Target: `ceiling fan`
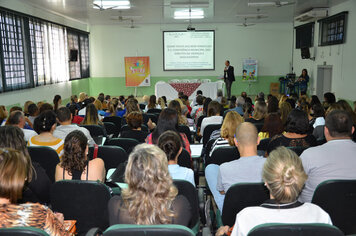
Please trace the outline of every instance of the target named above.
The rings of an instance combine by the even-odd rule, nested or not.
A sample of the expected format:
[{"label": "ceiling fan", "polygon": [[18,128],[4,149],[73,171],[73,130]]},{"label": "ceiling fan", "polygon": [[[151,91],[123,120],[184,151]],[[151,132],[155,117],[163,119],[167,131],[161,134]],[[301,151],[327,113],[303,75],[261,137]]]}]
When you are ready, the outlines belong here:
[{"label": "ceiling fan", "polygon": [[295,3],[296,2],[280,1],[271,1],[267,2],[248,2],[248,6],[251,7],[281,7],[285,6],[294,5]]},{"label": "ceiling fan", "polygon": [[[99,4],[99,0],[94,0],[92,4],[93,8],[98,9],[101,11],[113,9],[129,9],[131,7],[128,1],[128,5],[125,1],[124,5],[118,4],[120,5],[113,5],[107,6],[109,5],[105,4],[105,0],[100,0],[100,2]],[[110,2],[112,2],[111,0]]]},{"label": "ceiling fan", "polygon": [[244,22],[243,23],[236,25],[242,27],[247,27],[255,25],[255,23],[247,23],[247,18],[244,18]]},{"label": "ceiling fan", "polygon": [[258,14],[237,14],[236,17],[238,17],[246,19],[248,18],[249,19],[261,19],[270,17],[266,14],[262,14],[256,13]]},{"label": "ceiling fan", "polygon": [[115,16],[110,16],[110,19],[113,20],[121,22],[133,20],[137,20],[142,18],[142,16],[135,16],[129,15],[123,16],[121,11],[119,11],[119,15],[117,16],[113,15]]},{"label": "ceiling fan", "polygon": [[140,28],[140,27],[134,24],[134,20],[132,19],[130,19],[130,24],[128,25],[123,26],[123,27],[132,29],[139,28]]}]

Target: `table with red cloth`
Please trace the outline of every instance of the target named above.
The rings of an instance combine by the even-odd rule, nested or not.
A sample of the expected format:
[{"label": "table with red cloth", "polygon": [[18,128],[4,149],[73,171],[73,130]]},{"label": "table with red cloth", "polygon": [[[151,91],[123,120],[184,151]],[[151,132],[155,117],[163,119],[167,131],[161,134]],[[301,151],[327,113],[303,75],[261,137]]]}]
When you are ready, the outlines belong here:
[{"label": "table with red cloth", "polygon": [[204,96],[209,97],[213,99],[217,99],[217,92],[220,87],[221,90],[221,83],[217,82],[193,83],[168,83],[161,81],[160,81],[156,83],[155,88],[155,94],[157,97],[166,96],[167,100],[172,100],[177,98],[178,96],[178,92],[183,92],[188,96],[190,100],[194,99],[197,90],[202,90]]}]

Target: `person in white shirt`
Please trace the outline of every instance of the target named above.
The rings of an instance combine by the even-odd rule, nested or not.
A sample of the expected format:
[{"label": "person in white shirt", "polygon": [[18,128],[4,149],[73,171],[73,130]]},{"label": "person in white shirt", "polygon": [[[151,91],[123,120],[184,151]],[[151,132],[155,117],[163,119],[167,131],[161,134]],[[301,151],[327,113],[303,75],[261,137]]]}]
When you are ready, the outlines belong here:
[{"label": "person in white shirt", "polygon": [[53,133],[53,136],[61,139],[64,140],[69,133],[75,130],[79,130],[83,132],[86,137],[87,137],[89,146],[90,145],[94,145],[96,143],[95,142],[91,136],[89,131],[86,128],[80,127],[76,124],[71,124],[72,119],[72,115],[68,107],[62,107],[57,110],[57,117],[58,121],[60,124],[60,126],[57,126]]},{"label": "person in white shirt", "polygon": [[37,135],[38,134],[34,131],[29,129],[24,129],[26,122],[26,116],[25,118],[23,111],[12,111],[8,119],[8,125],[11,125],[19,127],[23,132],[25,141],[27,141],[33,136]]},{"label": "person in white shirt", "polygon": [[180,155],[183,149],[182,142],[180,135],[173,131],[167,131],[163,133],[159,136],[158,143],[158,147],[162,149],[165,153],[167,157],[168,161],[168,170],[172,178],[173,179],[177,179],[189,181],[194,187],[195,185],[194,174],[193,170],[185,167],[182,167],[177,164],[178,162],[178,158]]},{"label": "person in white shirt", "polygon": [[[249,231],[256,226],[267,223],[277,223],[296,224],[317,223],[332,224],[330,216],[325,211],[315,204],[309,203],[302,203],[296,200],[308,176],[304,171],[301,160],[296,153],[284,147],[279,147],[271,152],[264,165],[262,175],[266,186],[270,192],[270,200],[268,200],[260,206],[248,207],[237,213],[231,236],[244,236],[248,235]],[[230,226],[222,226],[215,235],[222,235],[227,232]]]},{"label": "person in white shirt", "polygon": [[162,109],[160,105],[158,103],[157,105],[157,100],[155,95],[151,95],[148,103],[145,107],[144,112],[146,112],[151,109]]},{"label": "person in white shirt", "polygon": [[209,103],[208,108],[208,112],[207,110],[208,117],[205,117],[202,121],[200,132],[201,136],[203,136],[205,127],[208,125],[215,124],[222,124],[223,118],[220,113],[222,108],[219,102],[215,101],[213,101]]}]

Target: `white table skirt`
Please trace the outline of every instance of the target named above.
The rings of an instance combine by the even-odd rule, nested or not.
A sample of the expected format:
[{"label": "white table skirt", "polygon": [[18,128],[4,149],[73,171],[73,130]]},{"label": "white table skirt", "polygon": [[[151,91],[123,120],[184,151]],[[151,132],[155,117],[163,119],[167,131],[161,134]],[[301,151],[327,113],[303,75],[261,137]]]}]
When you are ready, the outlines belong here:
[{"label": "white table skirt", "polygon": [[[209,97],[213,100],[217,98],[217,91],[224,88],[221,82],[208,82],[204,83],[200,83],[202,84],[189,96],[189,100],[193,100],[196,95],[196,90],[200,90],[203,92],[203,96]],[[170,84],[165,82],[160,81],[155,84],[155,94],[157,98],[162,96],[166,96],[167,100],[173,100],[177,98],[178,96],[178,91],[175,90]],[[222,93],[225,93],[224,89]]]}]

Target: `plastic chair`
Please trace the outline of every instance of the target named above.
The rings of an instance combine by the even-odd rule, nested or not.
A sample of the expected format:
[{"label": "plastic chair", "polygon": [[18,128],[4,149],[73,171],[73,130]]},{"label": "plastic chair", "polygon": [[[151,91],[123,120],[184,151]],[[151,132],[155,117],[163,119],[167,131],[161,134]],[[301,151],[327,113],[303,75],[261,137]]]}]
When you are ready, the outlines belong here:
[{"label": "plastic chair", "polygon": [[59,159],[57,152],[53,149],[49,147],[45,146],[28,146],[28,151],[32,161],[35,162],[39,163],[46,172],[49,178],[52,182],[55,182],[55,173],[56,167],[60,160]]},{"label": "plastic chair", "polygon": [[328,180],[323,182],[318,185],[315,191],[311,202],[319,206],[329,214],[334,225],[338,227],[345,235],[352,234],[356,234],[356,180]]},{"label": "plastic chair", "polygon": [[[132,129],[126,124],[127,125],[123,125],[121,128],[121,132],[124,131],[128,131]],[[141,125],[141,130],[147,132],[149,131],[147,126],[145,125]]]},{"label": "plastic chair", "polygon": [[[150,118],[151,120],[151,121],[157,124],[158,118],[158,116],[156,114],[152,113],[146,113],[146,114],[149,120]],[[147,125],[147,122],[146,123]]]},{"label": "plastic chair", "polygon": [[328,236],[341,236],[345,235],[336,227],[328,224],[315,223],[311,224],[288,224],[271,223],[259,225],[253,228],[248,234],[248,236],[313,236],[317,235]]},{"label": "plastic chair", "polygon": [[214,150],[211,157],[208,159],[209,164],[213,164],[220,165],[226,162],[228,162],[239,159],[240,157],[240,155],[238,149],[234,146],[222,146],[224,147],[219,147]]},{"label": "plastic chair", "polygon": [[88,129],[88,130],[93,138],[95,137],[104,136],[102,137],[106,136],[105,132],[104,131],[104,127],[103,127],[99,125],[81,125],[81,127],[83,127],[87,129]]},{"label": "plastic chair", "polygon": [[262,139],[257,147],[258,150],[267,151],[267,148],[269,143],[271,139],[272,138],[264,138],[266,139]]},{"label": "plastic chair", "polygon": [[187,137],[190,144],[191,144],[195,143],[193,142],[191,132],[188,126],[184,125],[179,125],[178,128],[178,132],[183,133],[185,133]]},{"label": "plastic chair", "polygon": [[129,155],[135,146],[139,144],[139,142],[137,140],[129,138],[112,138],[114,139],[110,139],[105,145],[116,146],[118,146],[124,149],[128,155]]},{"label": "plastic chair", "polygon": [[192,169],[190,168],[192,168],[192,164],[191,159],[189,152],[185,149],[183,148],[181,153],[178,158],[178,165],[184,167]]},{"label": "plastic chair", "polygon": [[119,134],[120,130],[121,129],[117,127],[114,123],[110,122],[103,122],[104,124],[104,126],[106,130],[107,135],[111,136],[112,134],[112,137],[117,137]]},{"label": "plastic chair", "polygon": [[264,185],[264,183],[239,183],[231,186],[226,193],[223,206],[222,219],[223,225],[229,225],[230,227],[235,224],[236,214],[246,207],[253,206],[257,206],[261,205],[264,201],[268,200],[270,196],[268,189]]},{"label": "plastic chair", "polygon": [[257,129],[258,132],[260,132],[263,127],[264,123],[253,123]]},{"label": "plastic chair", "polygon": [[108,211],[107,205],[111,195],[108,187],[101,183],[93,181],[71,180],[62,180],[53,184],[51,191],[51,203],[53,211],[63,213],[65,219],[73,219],[77,220],[76,227],[79,235],[83,235],[93,227],[97,227],[104,229],[109,226]]},{"label": "plastic chair", "polygon": [[139,104],[140,109],[143,110],[145,109],[146,105],[144,104]]},{"label": "plastic chair", "polygon": [[[144,225],[122,224],[118,224],[116,225],[112,225],[101,235],[106,236],[195,236],[192,230],[184,226],[178,225]],[[88,232],[87,236],[94,236],[99,235],[101,231],[97,229],[93,229]]]},{"label": "plastic chair", "polygon": [[210,124],[212,125],[207,125],[204,130],[203,140],[203,144],[205,147],[210,138],[211,133],[215,130],[217,130],[221,128],[221,124]]},{"label": "plastic chair", "polygon": [[173,184],[175,185],[178,190],[178,195],[183,195],[187,199],[190,204],[191,210],[191,214],[192,216],[190,222],[188,226],[191,229],[196,233],[200,232],[199,231],[199,202],[197,189],[189,182],[184,180],[173,180]]},{"label": "plastic chair", "polygon": [[109,117],[104,117],[103,122],[110,122],[114,123],[119,130],[120,133],[121,124],[122,120],[122,118],[118,116],[107,116]]},{"label": "plastic chair", "polygon": [[[124,163],[128,160],[128,156],[126,152],[123,148],[116,146],[108,146],[104,145],[106,146],[99,146],[98,148],[98,152],[97,156],[102,159],[103,159],[105,166],[105,170],[107,171],[112,168],[116,168],[118,167],[120,163]],[[90,147],[89,150],[89,155],[87,156],[91,157],[93,156],[94,148],[95,147]]]},{"label": "plastic chair", "polygon": [[153,108],[151,109],[150,109],[146,112],[148,113],[150,113],[153,114],[151,113],[156,114],[160,114],[162,110],[161,109]]},{"label": "plastic chair", "polygon": [[46,232],[38,228],[30,227],[13,227],[11,228],[0,228],[0,236],[50,236]]}]

